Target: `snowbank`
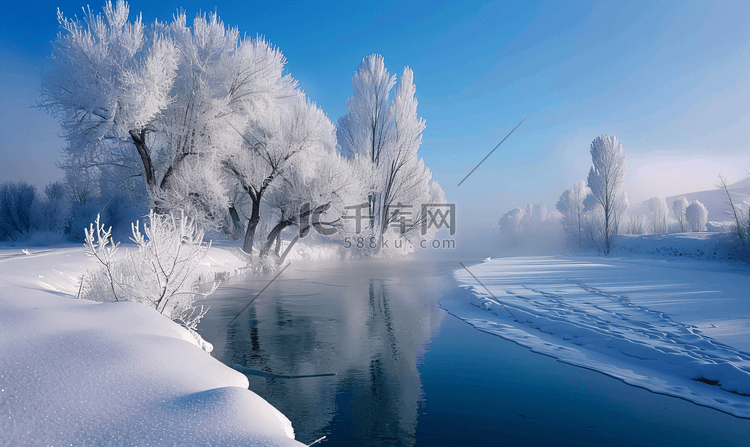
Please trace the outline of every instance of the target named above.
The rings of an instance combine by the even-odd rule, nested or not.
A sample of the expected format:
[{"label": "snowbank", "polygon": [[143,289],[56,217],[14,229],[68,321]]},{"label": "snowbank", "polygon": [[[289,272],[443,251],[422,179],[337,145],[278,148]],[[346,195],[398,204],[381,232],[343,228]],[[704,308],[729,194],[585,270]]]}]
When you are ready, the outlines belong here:
[{"label": "snowbank", "polygon": [[687,233],[677,233],[662,235],[626,235],[618,236],[615,242],[614,251],[615,256],[628,255],[644,255],[656,258],[661,257],[677,257],[710,260],[727,260],[736,259],[729,246],[729,238],[727,234],[721,233],[699,232],[689,232]]},{"label": "snowbank", "polygon": [[[294,432],[288,419],[264,400],[249,390],[247,378],[211,357],[192,343],[188,332],[147,307],[136,303],[98,303],[75,299],[82,273],[96,266],[94,261],[86,257],[82,247],[23,252],[16,249],[0,249],[0,445],[235,445],[282,446],[302,445],[294,440]],[[203,262],[207,276],[243,268],[244,261],[226,250],[213,248]]]},{"label": "snowbank", "polygon": [[651,391],[679,397],[738,416],[750,418],[750,305],[747,292],[750,288],[750,276],[747,271],[723,262],[674,258],[670,256],[657,259],[638,256],[604,258],[595,256],[502,258],[469,267],[470,271],[489,289],[489,293],[464,269],[454,272],[460,286],[440,300],[441,306],[479,329],[502,337],[567,363],[596,370]]}]

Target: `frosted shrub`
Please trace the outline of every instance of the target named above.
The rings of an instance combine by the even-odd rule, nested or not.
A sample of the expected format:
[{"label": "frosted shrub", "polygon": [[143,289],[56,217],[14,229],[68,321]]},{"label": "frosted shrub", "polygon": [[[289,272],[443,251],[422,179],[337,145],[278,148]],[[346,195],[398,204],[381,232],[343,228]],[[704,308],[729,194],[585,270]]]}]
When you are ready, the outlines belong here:
[{"label": "frosted shrub", "polygon": [[115,243],[111,236],[111,228],[105,229],[99,218],[85,230],[85,245],[87,255],[96,257],[102,267],[86,275],[82,284],[80,297],[97,301],[134,301],[151,307],[189,330],[202,348],[210,352],[211,348],[196,332],[197,325],[208,309],[194,305],[196,301],[209,295],[218,287],[216,282],[209,292],[198,292],[199,273],[195,271],[211,245],[202,242],[204,234],[183,212],[178,218],[171,214],[163,215],[150,212],[148,223],[144,222],[142,234],[138,222],[132,225],[132,239],[137,249],[119,253],[119,243]]},{"label": "frosted shrub", "polygon": [[699,200],[695,200],[686,208],[685,217],[686,215],[686,220],[691,231],[697,232],[707,231],[706,225],[708,221],[708,212],[705,206]]}]

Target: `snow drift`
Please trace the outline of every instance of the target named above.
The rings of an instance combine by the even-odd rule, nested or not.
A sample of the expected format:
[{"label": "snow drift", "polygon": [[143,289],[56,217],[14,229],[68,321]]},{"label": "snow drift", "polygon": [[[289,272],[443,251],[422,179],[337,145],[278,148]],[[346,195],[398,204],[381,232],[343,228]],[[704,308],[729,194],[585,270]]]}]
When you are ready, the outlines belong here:
[{"label": "snow drift", "polygon": [[[249,390],[247,378],[211,357],[196,346],[189,332],[148,307],[132,302],[99,303],[73,299],[80,283],[80,274],[93,267],[95,262],[85,256],[82,247],[23,254],[18,250],[3,250],[0,254],[0,398],[0,445],[222,445],[297,446],[290,421],[264,400]],[[227,252],[214,248],[203,262],[206,271],[216,271],[223,265],[230,269],[238,267],[242,261]]]}]

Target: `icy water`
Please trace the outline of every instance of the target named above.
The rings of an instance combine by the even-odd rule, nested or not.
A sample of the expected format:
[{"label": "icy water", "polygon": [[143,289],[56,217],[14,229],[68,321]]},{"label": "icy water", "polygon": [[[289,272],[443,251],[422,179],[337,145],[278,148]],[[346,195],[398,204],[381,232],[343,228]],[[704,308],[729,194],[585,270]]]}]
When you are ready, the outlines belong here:
[{"label": "icy water", "polygon": [[563,364],[498,337],[480,332],[439,308],[439,298],[455,284],[450,273],[460,267],[459,260],[469,265],[480,260],[453,252],[449,258],[292,263],[238,318],[229,323],[275,275],[252,275],[227,281],[205,302],[212,307],[198,329],[215,347],[214,355],[225,364],[246,369],[251,389],[284,413],[293,423],[297,440],[307,444],[326,435],[320,446],[595,445],[627,446],[644,445],[750,445],[750,420],[740,419],[678,399],[652,393],[592,371]]}]

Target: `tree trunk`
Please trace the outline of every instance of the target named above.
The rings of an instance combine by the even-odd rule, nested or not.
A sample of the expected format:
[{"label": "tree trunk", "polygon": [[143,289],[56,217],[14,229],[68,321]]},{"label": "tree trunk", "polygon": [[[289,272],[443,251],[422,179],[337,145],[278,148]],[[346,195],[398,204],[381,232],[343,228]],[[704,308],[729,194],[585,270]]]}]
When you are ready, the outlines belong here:
[{"label": "tree trunk", "polygon": [[[261,257],[265,257],[271,249],[272,245],[276,242],[280,245],[280,237],[281,233],[284,229],[293,223],[287,220],[282,220],[273,228],[269,234],[264,246],[261,251]],[[276,252],[278,255],[278,248]]]},{"label": "tree trunk", "polygon": [[155,172],[150,155],[150,154],[146,145],[146,129],[140,129],[140,131],[130,130],[129,133],[140,157],[143,165],[146,177],[146,182],[149,187],[155,187],[156,185]]},{"label": "tree trunk", "polygon": [[147,189],[153,202],[153,209],[156,214],[166,214],[170,211],[164,207],[162,201],[157,198],[152,192],[159,190],[164,190],[164,179],[161,185],[157,184],[155,169],[150,154],[150,152],[146,144],[146,129],[130,130],[129,133],[134,144],[141,159],[143,167],[145,172],[146,178]]},{"label": "tree trunk", "polygon": [[234,240],[239,239],[242,235],[243,230],[243,226],[237,211],[234,205],[230,205],[228,210],[230,215],[232,228],[231,231],[231,235]]},{"label": "tree trunk", "polygon": [[254,241],[254,234],[260,219],[259,212],[260,205],[261,199],[260,194],[256,194],[256,200],[253,200],[252,205],[252,212],[250,217],[248,220],[248,224],[246,229],[244,241],[242,250],[248,254],[252,254],[252,249]]}]

